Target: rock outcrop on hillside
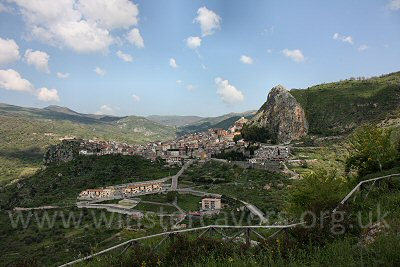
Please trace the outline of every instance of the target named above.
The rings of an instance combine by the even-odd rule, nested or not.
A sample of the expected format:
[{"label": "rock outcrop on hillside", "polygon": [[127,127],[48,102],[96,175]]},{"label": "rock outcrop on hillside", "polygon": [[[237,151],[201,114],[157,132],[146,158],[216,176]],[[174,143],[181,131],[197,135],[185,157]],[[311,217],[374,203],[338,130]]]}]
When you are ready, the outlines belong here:
[{"label": "rock outcrop on hillside", "polygon": [[58,164],[63,162],[67,162],[73,160],[79,153],[80,144],[80,140],[63,140],[62,143],[56,145],[50,146],[44,155],[43,162],[45,167],[54,164]]},{"label": "rock outcrop on hillside", "polygon": [[272,88],[268,95],[267,101],[263,105],[254,117],[250,123],[250,125],[255,125],[261,127],[265,127],[269,132],[273,139],[275,139],[277,143],[289,143],[290,141],[299,139],[307,135],[308,131],[308,123],[303,109],[293,96],[281,85],[275,86],[277,87]]}]

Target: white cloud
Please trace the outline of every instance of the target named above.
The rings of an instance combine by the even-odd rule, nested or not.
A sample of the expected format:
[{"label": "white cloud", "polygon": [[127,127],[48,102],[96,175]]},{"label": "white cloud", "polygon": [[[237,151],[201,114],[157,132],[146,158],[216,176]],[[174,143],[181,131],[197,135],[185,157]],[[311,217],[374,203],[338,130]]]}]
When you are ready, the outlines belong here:
[{"label": "white cloud", "polygon": [[195,49],[201,46],[201,42],[202,40],[201,38],[196,36],[196,37],[191,36],[186,39],[187,46],[192,49]]},{"label": "white cloud", "polygon": [[119,112],[120,108],[118,107],[112,107],[105,104],[101,106],[99,111],[95,112],[96,115],[115,115],[118,110]]},{"label": "white cloud", "polygon": [[390,4],[388,5],[390,9],[396,11],[396,10],[400,10],[400,0],[392,0],[388,3]]},{"label": "white cloud", "polygon": [[367,50],[369,48],[368,45],[364,44],[358,47],[358,51],[362,52],[363,51]]},{"label": "white cloud", "polygon": [[244,97],[243,93],[234,86],[230,84],[228,80],[223,80],[222,78],[218,77],[215,79],[215,83],[217,87],[217,93],[220,97],[223,102],[229,106],[239,103],[244,101]]},{"label": "white cloud", "polygon": [[50,57],[46,52],[40,51],[33,51],[32,49],[28,49],[25,53],[24,58],[26,62],[28,65],[32,65],[39,71],[47,73],[50,73],[48,62]]},{"label": "white cloud", "polygon": [[94,70],[94,72],[100,76],[104,76],[106,73],[106,71],[105,70],[100,68],[101,67],[96,67]]},{"label": "white cloud", "polygon": [[137,47],[139,48],[143,48],[144,46],[144,41],[139,31],[139,29],[135,28],[134,28],[127,34],[126,38],[129,42],[133,44]]},{"label": "white cloud", "polygon": [[203,64],[201,64],[202,69],[205,70],[208,68]]},{"label": "white cloud", "polygon": [[65,73],[57,72],[57,77],[60,78],[64,78],[64,79],[69,77],[70,75],[70,73]]},{"label": "white cloud", "polygon": [[[86,53],[97,52],[108,52],[109,46],[115,43],[118,37],[112,34],[112,30],[122,29],[126,30],[129,27],[137,24],[139,11],[137,6],[128,0],[59,0],[55,1],[51,0],[8,0],[15,2],[25,22],[28,34],[26,37],[36,39],[44,43],[59,47],[66,47],[78,52]],[[123,34],[122,30],[116,33]]]},{"label": "white cloud", "polygon": [[338,33],[336,33],[333,35],[333,39],[342,41],[343,42],[350,43],[348,44],[353,44],[353,41],[352,36],[343,36]]},{"label": "white cloud", "polygon": [[137,25],[138,21],[139,10],[137,5],[132,2],[128,0],[85,0],[77,2],[77,9],[86,17],[88,21],[93,21],[101,27],[108,30],[111,30],[119,28],[127,28],[133,25]]},{"label": "white cloud", "polygon": [[170,58],[169,61],[169,65],[173,68],[178,68],[178,66],[175,59],[174,58]]},{"label": "white cloud", "polygon": [[12,69],[7,69],[9,70],[0,70],[0,87],[5,89],[8,90],[20,91],[33,93],[35,90],[34,86],[27,80],[21,77],[19,73]]},{"label": "white cloud", "polygon": [[[52,38],[60,38],[64,42],[66,46],[71,48],[77,52],[87,53],[100,52],[107,52],[109,47],[114,41],[108,30],[103,29],[99,28],[96,24],[91,24],[83,20],[77,22],[71,22],[64,24],[57,25],[56,28],[57,36]],[[56,43],[58,40],[55,40]]]},{"label": "white cloud", "polygon": [[134,95],[133,93],[132,98],[134,102],[139,102],[140,101],[140,97],[135,94]]},{"label": "white cloud", "polygon": [[38,92],[38,98],[40,101],[49,102],[57,102],[60,100],[58,95],[58,91],[55,89],[48,89],[44,87],[42,88],[40,88]]},{"label": "white cloud", "polygon": [[282,50],[282,54],[283,53],[285,57],[290,58],[294,61],[299,63],[304,61],[305,59],[305,58],[301,50],[298,49],[290,50],[286,48]]},{"label": "white cloud", "polygon": [[119,51],[116,52],[116,55],[124,61],[127,62],[131,62],[133,61],[133,57],[129,54],[126,54],[119,50]]},{"label": "white cloud", "polygon": [[251,57],[244,55],[243,54],[240,58],[240,61],[245,64],[253,64],[253,59]]},{"label": "white cloud", "polygon": [[20,56],[19,52],[19,48],[15,41],[11,39],[4,39],[0,38],[0,65],[4,65],[19,60]]},{"label": "white cloud", "polygon": [[196,88],[197,87],[191,84],[188,84],[186,87],[187,90],[190,91],[190,92],[195,90]]},{"label": "white cloud", "polygon": [[270,54],[272,53],[272,49],[267,49],[267,53]]},{"label": "white cloud", "polygon": [[215,30],[220,29],[221,17],[214,12],[210,10],[205,7],[200,7],[197,12],[198,16],[195,18],[195,22],[198,22],[200,25],[202,33],[202,37],[204,37],[208,35],[212,35],[215,31]]},{"label": "white cloud", "polygon": [[33,94],[37,96],[38,100],[43,101],[59,101],[58,91],[55,89],[48,89],[44,87],[37,90],[35,88],[27,79],[22,78],[19,73],[12,69],[6,70],[0,70],[0,88],[3,88],[7,90],[17,91],[29,93]]},{"label": "white cloud", "polygon": [[177,80],[176,83],[180,85],[181,83],[182,85],[182,80]]}]

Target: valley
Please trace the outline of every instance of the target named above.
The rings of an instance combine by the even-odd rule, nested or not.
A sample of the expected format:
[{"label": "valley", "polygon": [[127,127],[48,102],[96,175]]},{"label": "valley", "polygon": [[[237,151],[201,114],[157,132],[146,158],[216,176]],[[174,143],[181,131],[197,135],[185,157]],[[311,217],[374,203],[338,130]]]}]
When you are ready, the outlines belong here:
[{"label": "valley", "polygon": [[[0,214],[3,260],[7,264],[60,265],[80,257],[103,250],[130,240],[169,231],[177,231],[216,224],[245,226],[282,225],[298,221],[304,209],[315,212],[321,209],[333,209],[357,181],[389,174],[400,173],[399,156],[400,147],[396,147],[400,131],[397,125],[387,125],[383,128],[359,128],[354,131],[349,125],[362,123],[358,118],[342,120],[331,113],[331,124],[346,128],[349,132],[326,132],[323,124],[315,123],[321,118],[316,108],[303,103],[321,90],[313,88],[299,92],[280,88],[269,96],[267,101],[256,114],[239,117],[235,113],[209,120],[192,117],[187,119],[194,124],[170,126],[158,123],[173,124],[175,117],[157,118],[158,122],[131,116],[122,118],[80,114],[68,109],[53,106],[43,109],[33,109],[1,105],[1,133],[7,141],[2,143],[2,191],[0,199],[2,213]],[[379,231],[396,232],[398,227],[396,220],[397,208],[392,207],[398,200],[398,182],[394,179],[369,188],[371,195],[363,201],[353,204],[346,220],[353,220],[355,212],[363,212],[373,206],[373,199],[385,198],[384,210],[390,209],[389,218],[392,229]],[[362,161],[364,157],[354,153],[367,153],[372,160],[376,148],[372,144],[369,151],[355,150],[352,140],[362,137],[363,131],[371,134],[358,142],[370,142],[371,135],[376,139],[389,134],[393,141],[385,144],[387,152],[393,148],[394,157],[380,157],[381,169],[372,161],[367,161],[367,165],[349,165],[356,156]],[[365,121],[378,123],[394,119],[398,102],[391,102],[390,112],[365,115]],[[110,251],[111,258],[99,256],[101,265],[114,264],[109,262],[131,259],[138,253],[134,247],[121,256]],[[191,245],[195,250],[203,242],[219,242],[212,239],[199,239],[194,232],[178,238],[189,238],[185,242],[198,242]],[[268,246],[261,237],[273,233],[267,229],[258,229],[259,234],[250,238],[258,247]],[[388,83],[388,90],[400,80],[397,73],[376,78]],[[290,111],[299,109],[297,105],[304,107],[304,118],[294,123]],[[234,249],[231,258],[245,265],[251,257],[246,254],[244,258]],[[292,228],[290,242],[300,242],[302,229]],[[382,92],[376,89],[374,94],[360,90],[358,103],[367,97],[377,96]],[[275,100],[289,98],[292,91],[298,104],[289,104]],[[173,263],[165,251],[156,256],[169,264]],[[165,239],[143,241],[143,246],[151,247]],[[356,238],[360,233],[349,230],[342,234],[347,238]],[[340,246],[348,245],[347,241],[336,241],[324,236],[324,242],[339,242]],[[289,242],[288,237],[277,235],[277,242]],[[339,90],[345,81],[324,90]],[[22,260],[15,251],[25,250],[26,259]],[[363,114],[364,105],[355,104],[354,109]],[[308,232],[307,236],[319,245],[322,240],[312,239],[313,232]],[[351,81],[351,88],[368,80]],[[175,244],[171,241],[162,246],[163,251]],[[242,235],[235,244],[239,246],[246,237]],[[380,242],[400,242],[380,237]],[[271,110],[281,111],[287,109],[286,113],[273,114]],[[183,134],[190,126],[197,131]],[[316,254],[314,260],[323,261],[323,256]],[[374,98],[376,108],[380,107],[379,98]],[[281,122],[278,127],[269,116]],[[232,229],[223,232],[231,235],[236,232]],[[214,125],[202,132],[204,125]],[[328,245],[322,248],[333,254]],[[81,264],[91,266],[94,262],[89,261]],[[203,262],[204,258],[197,258],[195,262]]]},{"label": "valley", "polygon": [[169,0],[157,1],[135,0],[0,0],[0,267],[103,267],[165,267],[356,266],[400,266],[400,4],[400,0],[360,1],[295,1]]}]

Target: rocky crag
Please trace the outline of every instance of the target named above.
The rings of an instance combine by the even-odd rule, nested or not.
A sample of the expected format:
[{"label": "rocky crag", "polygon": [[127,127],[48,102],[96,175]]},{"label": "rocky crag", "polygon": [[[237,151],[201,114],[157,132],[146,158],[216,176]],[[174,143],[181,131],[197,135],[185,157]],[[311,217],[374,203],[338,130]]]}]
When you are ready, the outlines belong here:
[{"label": "rocky crag", "polygon": [[282,85],[278,85],[269,92],[267,100],[259,110],[249,124],[260,127],[266,128],[273,139],[278,143],[288,143],[293,140],[297,140],[307,135],[308,131],[308,123],[306,119],[304,110],[292,95]]},{"label": "rocky crag", "polygon": [[63,140],[62,143],[56,145],[50,146],[44,155],[43,162],[44,166],[48,166],[52,164],[58,164],[63,162],[67,162],[73,160],[79,153],[80,144],[80,140]]}]

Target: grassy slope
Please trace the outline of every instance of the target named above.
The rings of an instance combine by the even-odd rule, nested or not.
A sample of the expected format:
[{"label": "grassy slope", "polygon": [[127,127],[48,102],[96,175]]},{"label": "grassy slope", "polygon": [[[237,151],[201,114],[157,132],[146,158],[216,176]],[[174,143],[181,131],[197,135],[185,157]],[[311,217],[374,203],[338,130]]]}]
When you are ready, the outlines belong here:
[{"label": "grassy slope", "polygon": [[[101,218],[101,210],[94,210],[76,209],[75,204],[78,193],[85,188],[93,188],[118,184],[122,183],[155,179],[175,174],[179,170],[175,168],[166,168],[161,164],[138,157],[113,155],[99,157],[80,157],[73,161],[50,167],[16,184],[10,185],[3,188],[0,197],[1,210],[0,215],[0,236],[2,240],[0,247],[1,253],[0,260],[5,265],[28,259],[34,259],[40,266],[49,266],[64,263],[83,253],[88,253],[92,250],[103,249],[127,239],[162,231],[158,224],[149,229],[137,231],[130,231],[120,225],[118,220],[119,214],[105,213],[107,220],[114,218],[110,228],[103,225],[99,227],[95,225]],[[25,207],[34,207],[42,205],[61,205],[59,209],[47,211],[51,222],[55,218],[55,227],[49,228],[46,223],[44,229],[35,224],[36,215],[31,217],[33,222],[29,224],[27,229],[23,229],[21,223],[15,230],[11,225],[8,212],[16,206]],[[72,211],[77,221],[83,212],[83,219],[78,227],[65,228],[59,214],[63,213],[66,219],[70,216]],[[128,216],[122,216],[121,220],[125,224],[129,222],[131,227],[137,228],[137,222],[129,220]],[[164,210],[175,211],[172,207],[164,207]],[[39,218],[43,218],[43,211],[38,211]],[[24,212],[24,218],[28,218],[28,212]],[[12,217],[16,218],[17,214],[13,212]],[[24,266],[30,266],[34,263],[30,263]]]},{"label": "grassy slope", "polygon": [[2,207],[6,209],[11,209],[16,206],[25,207],[34,207],[44,205],[69,205],[74,203],[79,192],[87,188],[95,188],[130,182],[157,179],[172,175],[177,172],[177,168],[167,168],[158,163],[153,163],[140,157],[130,156],[109,155],[98,157],[86,157],[82,156],[73,161],[57,166],[50,166],[45,170],[15,184],[5,187],[0,198]]},{"label": "grassy slope", "polygon": [[202,132],[206,131],[210,128],[227,128],[233,124],[236,120],[243,116],[247,118],[251,117],[254,115],[255,111],[245,111],[247,112],[239,113],[231,113],[216,117],[211,117],[202,119],[198,121],[178,128],[178,135],[183,135],[189,133],[198,132]]},{"label": "grassy slope", "polygon": [[293,89],[290,92],[302,106],[305,110],[307,119],[310,125],[310,133],[315,134],[332,135],[346,133],[363,123],[370,122],[378,122],[392,116],[398,116],[400,105],[400,72],[397,72],[383,76],[359,81],[355,80],[351,81],[349,80],[318,85],[309,88],[305,90]]},{"label": "grassy slope", "polygon": [[145,117],[148,119],[155,122],[168,126],[173,126],[180,127],[189,124],[195,123],[198,121],[202,120],[204,118],[197,116],[189,116],[169,115],[152,115]]},{"label": "grassy slope", "polygon": [[[284,200],[283,196],[287,187],[291,182],[287,178],[280,174],[269,172],[264,170],[252,169],[246,169],[228,164],[213,162],[209,162],[202,165],[192,166],[181,176],[180,181],[191,181],[204,186],[196,188],[199,190],[216,193],[232,197],[252,203],[264,211],[277,211],[281,210]],[[268,189],[263,189],[267,183],[271,187]]]}]

